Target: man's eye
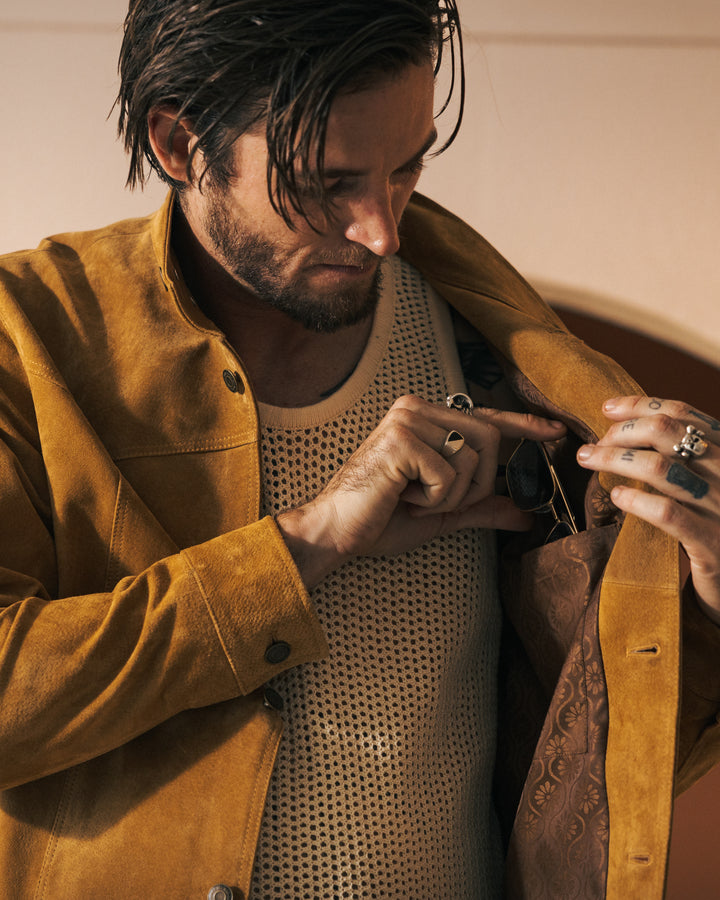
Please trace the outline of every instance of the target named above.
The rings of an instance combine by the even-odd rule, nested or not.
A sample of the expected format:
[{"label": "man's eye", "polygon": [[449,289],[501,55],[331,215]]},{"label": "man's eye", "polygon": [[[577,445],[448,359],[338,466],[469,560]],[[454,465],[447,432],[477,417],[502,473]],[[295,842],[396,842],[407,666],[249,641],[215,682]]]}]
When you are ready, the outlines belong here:
[{"label": "man's eye", "polygon": [[401,169],[402,174],[405,174],[409,176],[415,176],[420,174],[423,170],[425,166],[425,162],[423,158],[417,160],[402,170]]},{"label": "man's eye", "polygon": [[344,178],[338,178],[325,184],[324,188],[325,192],[328,197],[340,197],[350,192],[354,186],[350,179]]}]

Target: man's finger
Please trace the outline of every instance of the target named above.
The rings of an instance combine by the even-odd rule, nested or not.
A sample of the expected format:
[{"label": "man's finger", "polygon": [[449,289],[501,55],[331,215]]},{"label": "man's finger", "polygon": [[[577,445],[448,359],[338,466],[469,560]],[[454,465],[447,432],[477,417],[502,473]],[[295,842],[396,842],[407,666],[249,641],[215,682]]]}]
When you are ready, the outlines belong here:
[{"label": "man's finger", "polygon": [[515,438],[525,438],[544,441],[555,440],[564,435],[567,427],[561,422],[527,413],[510,412],[487,407],[476,407],[473,412],[473,418],[478,421],[492,425],[497,428],[504,437]]}]

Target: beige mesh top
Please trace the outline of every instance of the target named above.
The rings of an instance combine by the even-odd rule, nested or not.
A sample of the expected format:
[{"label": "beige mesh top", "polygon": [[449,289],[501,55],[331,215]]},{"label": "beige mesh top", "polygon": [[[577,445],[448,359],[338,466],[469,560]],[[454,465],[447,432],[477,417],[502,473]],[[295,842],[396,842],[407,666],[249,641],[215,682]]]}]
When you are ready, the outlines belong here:
[{"label": "beige mesh top", "polygon": [[[354,560],[325,579],[311,594],[331,645],[330,659],[291,670],[272,683],[285,700],[285,731],[267,801],[256,862],[252,900],[333,900],[337,898],[495,898],[500,896],[500,852],[491,798],[499,627],[494,536],[486,530],[467,530],[432,542],[399,557]],[[328,399],[312,407],[289,409],[261,406],[265,514],[273,514],[312,498],[378,423],[396,397],[409,392],[440,403],[450,391],[464,390],[448,310],[413,268],[396,258],[385,262],[380,300],[367,349],[350,379]]]}]

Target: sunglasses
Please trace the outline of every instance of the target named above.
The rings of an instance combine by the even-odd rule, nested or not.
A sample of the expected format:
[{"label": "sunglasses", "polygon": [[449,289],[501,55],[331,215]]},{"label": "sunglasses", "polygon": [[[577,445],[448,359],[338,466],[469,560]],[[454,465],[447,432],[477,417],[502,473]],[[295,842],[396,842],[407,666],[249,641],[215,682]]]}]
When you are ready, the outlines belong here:
[{"label": "sunglasses", "polygon": [[[545,544],[579,532],[565,492],[543,443],[522,439],[505,466],[498,466],[498,476],[505,478],[510,498],[521,511],[541,514],[548,513],[552,515],[554,523],[545,539]],[[472,416],[475,404],[470,396],[464,393],[454,393],[446,397],[446,406]]]},{"label": "sunglasses", "polygon": [[579,532],[565,492],[545,447],[542,443],[529,440],[522,440],[511,456],[504,468],[504,474],[509,494],[516,506],[523,511],[551,515],[553,519],[553,524],[545,540],[545,544]]}]

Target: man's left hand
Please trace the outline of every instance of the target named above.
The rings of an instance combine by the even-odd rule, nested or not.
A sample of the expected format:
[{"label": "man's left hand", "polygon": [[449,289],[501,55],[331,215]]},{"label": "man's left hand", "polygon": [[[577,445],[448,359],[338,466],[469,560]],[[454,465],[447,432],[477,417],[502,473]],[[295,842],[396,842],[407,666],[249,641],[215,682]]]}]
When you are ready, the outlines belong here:
[{"label": "man's left hand", "polygon": [[648,521],[679,541],[689,558],[693,583],[701,607],[710,618],[720,625],[720,422],[683,402],[636,396],[608,400],[603,407],[604,414],[615,423],[597,445],[585,445],[578,452],[578,462],[586,468],[613,473],[643,482],[656,492],[625,486],[612,488],[611,499],[618,508]]}]

